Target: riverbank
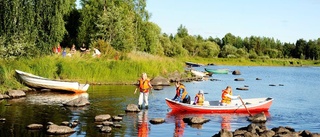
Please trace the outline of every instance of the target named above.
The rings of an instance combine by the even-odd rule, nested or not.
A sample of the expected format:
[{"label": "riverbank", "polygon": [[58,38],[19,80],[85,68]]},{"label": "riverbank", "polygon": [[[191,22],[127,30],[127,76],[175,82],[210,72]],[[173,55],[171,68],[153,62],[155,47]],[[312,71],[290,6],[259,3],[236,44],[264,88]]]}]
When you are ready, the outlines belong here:
[{"label": "riverbank", "polygon": [[142,72],[146,72],[150,78],[161,76],[167,77],[170,73],[175,71],[182,72],[184,71],[185,63],[187,61],[195,62],[203,64],[218,65],[243,66],[320,66],[320,61],[289,59],[258,59],[228,58],[212,58],[186,57],[178,57],[172,58],[152,55],[141,52],[133,52],[129,53],[123,54],[118,58],[94,58],[89,55],[83,55],[77,54],[71,57],[63,57],[60,55],[53,55],[40,58],[30,59],[22,59],[10,61],[2,60],[0,62],[0,92],[4,92],[11,89],[20,89],[24,86],[15,79],[15,71],[16,69],[51,79],[58,79],[72,81],[78,81],[82,83],[99,84],[133,84]]}]

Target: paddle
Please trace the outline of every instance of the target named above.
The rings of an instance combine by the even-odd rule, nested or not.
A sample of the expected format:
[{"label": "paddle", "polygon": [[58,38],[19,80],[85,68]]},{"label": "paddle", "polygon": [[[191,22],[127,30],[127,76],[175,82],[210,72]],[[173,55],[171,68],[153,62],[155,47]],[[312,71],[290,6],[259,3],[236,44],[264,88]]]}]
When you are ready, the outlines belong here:
[{"label": "paddle", "polygon": [[247,108],[241,97],[239,95],[239,98],[242,103],[249,114],[251,118],[252,115]]}]

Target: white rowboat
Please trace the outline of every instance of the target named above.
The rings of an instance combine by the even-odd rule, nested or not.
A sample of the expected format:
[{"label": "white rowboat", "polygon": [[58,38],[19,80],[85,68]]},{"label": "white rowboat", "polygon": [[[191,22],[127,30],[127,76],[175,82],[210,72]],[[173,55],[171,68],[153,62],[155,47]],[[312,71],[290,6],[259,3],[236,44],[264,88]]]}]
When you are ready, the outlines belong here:
[{"label": "white rowboat", "polygon": [[89,86],[89,84],[81,84],[77,82],[71,82],[65,81],[53,80],[46,78],[38,76],[28,73],[19,70],[15,70],[21,79],[23,83],[30,87],[37,88],[51,89],[56,90],[69,91],[77,93],[85,92],[88,90]]}]

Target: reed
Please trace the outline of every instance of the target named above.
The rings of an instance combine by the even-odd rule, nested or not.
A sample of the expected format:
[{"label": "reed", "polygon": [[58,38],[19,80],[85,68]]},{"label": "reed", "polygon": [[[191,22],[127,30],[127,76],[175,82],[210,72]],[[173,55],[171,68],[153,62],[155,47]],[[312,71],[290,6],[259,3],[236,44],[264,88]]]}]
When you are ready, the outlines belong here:
[{"label": "reed", "polygon": [[135,52],[124,55],[123,60],[118,60],[107,58],[94,58],[89,55],[85,55],[81,56],[77,54],[71,57],[63,57],[59,55],[48,56],[40,58],[30,59],[22,59],[10,61],[0,61],[0,75],[1,73],[0,82],[0,91],[3,92],[10,89],[17,89],[23,87],[17,80],[15,76],[15,71],[16,69],[44,77],[69,81],[78,81],[82,83],[103,84],[133,84],[140,77],[141,73],[146,72],[150,78],[158,76],[167,76],[169,73],[177,70],[181,72],[183,69],[184,63],[178,60],[172,58],[156,56],[140,52]]}]

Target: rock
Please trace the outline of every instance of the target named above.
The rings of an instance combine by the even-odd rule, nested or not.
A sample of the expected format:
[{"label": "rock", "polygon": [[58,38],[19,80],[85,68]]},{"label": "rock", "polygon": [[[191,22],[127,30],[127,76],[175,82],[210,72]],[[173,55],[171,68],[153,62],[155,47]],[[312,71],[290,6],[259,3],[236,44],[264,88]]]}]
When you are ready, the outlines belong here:
[{"label": "rock", "polygon": [[3,99],[4,99],[4,97],[0,92],[0,100]]},{"label": "rock", "polygon": [[124,117],[126,115],[124,114],[118,114],[119,117]]},{"label": "rock", "polygon": [[61,121],[61,125],[68,126],[71,124],[67,121],[63,121],[62,123]]},{"label": "rock", "polygon": [[0,121],[6,121],[6,118],[0,118]]},{"label": "rock", "polygon": [[25,97],[26,95],[24,91],[20,90],[10,90],[6,92],[7,95],[12,98]]},{"label": "rock", "polygon": [[122,117],[116,116],[112,116],[112,120],[115,121],[122,121]]},{"label": "rock", "polygon": [[260,78],[256,78],[256,80],[263,80]]},{"label": "rock", "polygon": [[231,73],[234,75],[241,75],[241,72],[239,70],[235,70]]},{"label": "rock", "polygon": [[140,112],[140,110],[137,105],[133,104],[128,104],[125,111],[128,112]]},{"label": "rock", "polygon": [[217,134],[212,137],[233,137],[233,136],[232,132],[231,132],[226,129],[221,129],[218,134]]},{"label": "rock", "polygon": [[121,124],[114,124],[113,127],[117,128],[121,128],[122,127]]},{"label": "rock", "polygon": [[172,82],[180,81],[182,77],[180,73],[177,71],[174,72],[169,74],[168,75],[168,79],[171,83]]},{"label": "rock", "polygon": [[265,112],[260,112],[262,113],[259,113],[248,118],[248,120],[254,123],[265,122],[267,121],[267,119],[264,113]]},{"label": "rock", "polygon": [[243,87],[239,87],[241,88],[236,88],[236,90],[248,90],[250,89]]},{"label": "rock", "polygon": [[238,78],[234,79],[234,81],[244,81],[244,79],[242,78]]},{"label": "rock", "polygon": [[110,126],[114,125],[114,123],[109,121],[106,121],[102,122],[102,125],[105,126]]},{"label": "rock", "polygon": [[156,90],[162,90],[163,88],[163,86],[153,86],[153,89]]},{"label": "rock", "polygon": [[63,104],[64,106],[77,107],[82,107],[90,104],[90,101],[89,103],[88,98],[84,97],[80,97],[73,100],[69,101],[68,102]]},{"label": "rock", "polygon": [[273,137],[275,134],[275,132],[271,130],[269,130],[262,132],[260,135],[260,137]]},{"label": "rock", "polygon": [[190,118],[183,118],[183,120],[185,123],[194,124],[202,124],[207,122],[211,120],[209,119],[207,119],[199,117],[192,117]]},{"label": "rock", "polygon": [[154,78],[150,81],[150,82],[152,86],[170,86],[170,81],[167,79],[163,77],[159,76],[158,76]]},{"label": "rock", "polygon": [[42,129],[43,127],[43,125],[41,124],[31,124],[27,126],[28,129],[35,130]]},{"label": "rock", "polygon": [[60,135],[64,134],[68,134],[76,132],[75,130],[67,126],[60,126],[53,124],[54,125],[49,125],[47,129],[47,131],[49,134]]},{"label": "rock", "polygon": [[95,122],[101,122],[109,120],[111,117],[109,114],[101,114],[103,115],[99,115],[95,116]]},{"label": "rock", "polygon": [[112,130],[113,129],[109,126],[103,126],[100,130],[100,132],[110,133]]},{"label": "rock", "polygon": [[160,124],[165,122],[165,119],[161,118],[154,118],[149,121],[151,124]]}]

